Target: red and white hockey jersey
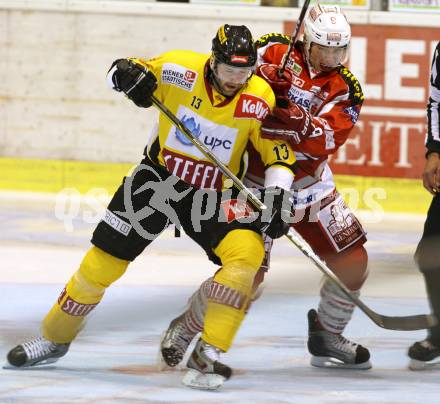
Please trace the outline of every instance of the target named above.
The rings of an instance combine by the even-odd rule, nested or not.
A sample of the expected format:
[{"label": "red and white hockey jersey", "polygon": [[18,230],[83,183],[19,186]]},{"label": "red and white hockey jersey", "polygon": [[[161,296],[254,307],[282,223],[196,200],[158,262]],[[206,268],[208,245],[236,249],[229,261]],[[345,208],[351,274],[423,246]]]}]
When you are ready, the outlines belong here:
[{"label": "red and white hockey jersey", "polygon": [[[293,188],[297,190],[305,189],[318,182],[326,182],[330,181],[332,185],[323,187],[329,192],[321,192],[317,199],[325,197],[334,187],[332,175],[327,163],[328,156],[334,153],[347,139],[358,118],[364,98],[361,87],[358,81],[346,67],[342,66],[331,72],[319,73],[312,71],[304,57],[301,42],[297,42],[289,57],[286,67],[292,74],[292,83],[287,95],[291,100],[309,110],[313,118],[315,126],[322,129],[321,134],[315,135],[292,147],[297,157],[295,177]],[[288,47],[289,38],[280,34],[267,34],[257,41],[259,57],[259,64],[266,63],[280,65],[282,58]],[[264,172],[264,168],[256,151],[250,145],[249,150],[249,165],[247,177],[255,182],[259,182]]]}]

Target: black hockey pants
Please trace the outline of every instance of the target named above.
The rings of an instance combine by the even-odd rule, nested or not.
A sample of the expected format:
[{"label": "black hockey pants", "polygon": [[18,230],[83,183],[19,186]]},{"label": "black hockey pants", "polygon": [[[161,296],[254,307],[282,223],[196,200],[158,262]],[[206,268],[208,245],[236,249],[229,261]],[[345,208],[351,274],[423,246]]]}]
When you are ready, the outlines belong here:
[{"label": "black hockey pants", "polygon": [[440,346],[440,194],[437,194],[433,199],[430,206],[425,223],[422,237],[418,245],[415,255],[415,259],[420,270],[424,275],[427,292],[432,311],[439,321],[439,324],[429,330],[429,338],[436,346]]}]

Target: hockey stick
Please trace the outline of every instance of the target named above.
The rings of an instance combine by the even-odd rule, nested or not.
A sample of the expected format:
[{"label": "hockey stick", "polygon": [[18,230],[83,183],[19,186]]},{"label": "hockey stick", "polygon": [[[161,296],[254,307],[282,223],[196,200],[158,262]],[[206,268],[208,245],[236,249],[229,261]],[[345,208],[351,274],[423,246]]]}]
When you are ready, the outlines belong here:
[{"label": "hockey stick", "polygon": [[284,55],[283,56],[282,61],[280,67],[278,71],[278,75],[281,77],[285,70],[288,58],[292,50],[295,45],[301,27],[310,3],[310,0],[305,0],[301,10],[300,15],[296,23],[295,29],[291,37],[290,43],[288,48]]},{"label": "hockey stick", "polygon": [[[430,315],[416,315],[399,317],[391,316],[385,316],[377,313],[372,310],[357,297],[353,295],[350,291],[317,255],[313,251],[309,245],[298,235],[291,228],[286,237],[310,259],[311,259],[321,272],[331,281],[357,306],[377,325],[386,329],[407,331],[411,330],[426,329],[436,324],[436,318]],[[267,208],[242,182],[242,181],[233,174],[198,138],[194,137],[191,131],[160,101],[154,96],[151,97],[152,102],[196,147],[205,157],[215,164],[225,176],[232,180],[235,186],[246,196],[248,200],[254,207],[260,211]]]}]

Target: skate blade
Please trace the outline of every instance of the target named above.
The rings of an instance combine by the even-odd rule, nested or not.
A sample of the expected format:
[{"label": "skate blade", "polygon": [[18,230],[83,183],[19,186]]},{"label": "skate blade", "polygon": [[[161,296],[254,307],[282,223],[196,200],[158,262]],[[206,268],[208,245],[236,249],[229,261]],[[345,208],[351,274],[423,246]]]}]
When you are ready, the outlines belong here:
[{"label": "skate blade", "polygon": [[190,369],[185,375],[182,380],[182,384],[188,387],[201,390],[212,390],[210,391],[218,390],[222,386],[226,379],[225,377],[217,374],[205,374],[198,371],[194,369]]},{"label": "skate blade", "polygon": [[50,358],[36,363],[19,366],[15,366],[8,363],[4,364],[2,368],[8,370],[20,370],[36,368],[38,367],[52,364],[58,361],[61,358]]},{"label": "skate blade", "polygon": [[409,365],[409,369],[414,371],[433,370],[440,369],[440,358],[436,358],[432,360],[427,362],[413,359],[410,360]]},{"label": "skate blade", "polygon": [[311,361],[311,365],[316,367],[327,368],[344,369],[365,370],[369,369],[373,366],[369,360],[365,362],[357,364],[346,363],[336,358],[332,357],[324,357],[312,356]]}]

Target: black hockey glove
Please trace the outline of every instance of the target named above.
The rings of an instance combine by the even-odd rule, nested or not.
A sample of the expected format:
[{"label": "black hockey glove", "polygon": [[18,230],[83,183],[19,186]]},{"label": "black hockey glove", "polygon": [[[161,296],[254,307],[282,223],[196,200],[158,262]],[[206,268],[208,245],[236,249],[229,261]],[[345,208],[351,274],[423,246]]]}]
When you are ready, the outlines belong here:
[{"label": "black hockey glove", "polygon": [[262,212],[259,219],[259,226],[261,231],[273,239],[279,238],[286,234],[289,230],[290,224],[286,220],[291,216],[292,202],[292,194],[288,191],[278,187],[267,187],[261,191],[261,198],[263,202],[267,207],[267,211]]},{"label": "black hockey glove", "polygon": [[124,92],[138,107],[149,108],[152,104],[151,97],[157,86],[157,80],[153,73],[143,66],[126,59],[118,59],[113,64],[110,70],[112,70],[116,65],[116,69],[113,74],[112,79],[116,91]]}]

